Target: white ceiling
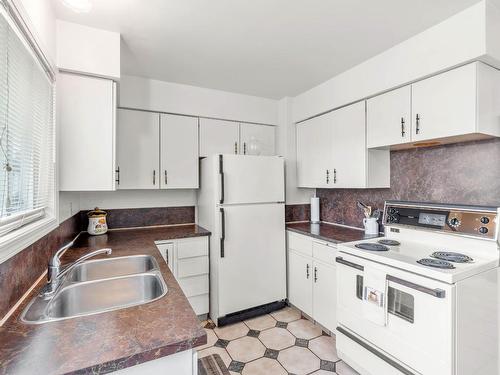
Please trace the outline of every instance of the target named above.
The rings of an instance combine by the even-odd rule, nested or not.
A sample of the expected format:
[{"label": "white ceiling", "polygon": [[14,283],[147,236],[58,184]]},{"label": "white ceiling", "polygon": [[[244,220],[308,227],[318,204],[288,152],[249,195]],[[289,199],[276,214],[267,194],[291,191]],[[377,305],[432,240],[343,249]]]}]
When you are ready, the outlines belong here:
[{"label": "white ceiling", "polygon": [[277,99],[286,96],[295,96],[443,20],[478,1],[474,0],[217,0],[93,0],[93,10],[87,14],[76,14],[61,5],[61,0],[53,0],[58,18],[99,28],[120,32],[122,36],[122,74],[126,74]]}]

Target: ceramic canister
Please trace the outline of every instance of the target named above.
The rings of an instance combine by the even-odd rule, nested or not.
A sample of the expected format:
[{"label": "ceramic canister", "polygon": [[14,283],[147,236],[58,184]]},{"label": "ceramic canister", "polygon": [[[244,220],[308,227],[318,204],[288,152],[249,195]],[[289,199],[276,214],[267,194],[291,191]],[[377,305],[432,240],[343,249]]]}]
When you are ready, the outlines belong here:
[{"label": "ceramic canister", "polygon": [[108,230],[106,219],[107,213],[103,211],[97,207],[93,210],[88,212],[87,214],[89,221],[88,228],[87,230],[89,234],[94,235],[100,235],[106,233]]}]

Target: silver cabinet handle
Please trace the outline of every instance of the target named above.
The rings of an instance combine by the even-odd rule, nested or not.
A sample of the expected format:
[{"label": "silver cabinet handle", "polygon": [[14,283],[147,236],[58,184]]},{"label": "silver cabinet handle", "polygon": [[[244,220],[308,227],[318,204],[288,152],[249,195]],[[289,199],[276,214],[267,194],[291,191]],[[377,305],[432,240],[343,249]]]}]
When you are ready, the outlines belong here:
[{"label": "silver cabinet handle", "polygon": [[327,168],[326,173],[326,183],[329,184],[329,179],[330,181],[329,175],[329,171]]},{"label": "silver cabinet handle", "polygon": [[236,141],[234,144],[234,153],[237,154],[238,152],[238,145]]},{"label": "silver cabinet handle", "polygon": [[246,143],[245,141],[243,145],[244,155],[246,155]]},{"label": "silver cabinet handle", "polygon": [[309,272],[309,268],[310,268],[309,264],[306,264],[306,279],[309,279],[310,274]]},{"label": "silver cabinet handle", "polygon": [[433,289],[413,283],[390,275],[386,275],[386,280],[389,281],[402,285],[409,288],[414,289],[423,293],[428,294],[437,298],[445,298],[446,294],[446,291],[441,289],[435,288],[437,289]]},{"label": "silver cabinet handle", "polygon": [[334,169],[334,184],[338,183],[337,182],[337,171],[335,167]]},{"label": "silver cabinet handle", "polygon": [[115,181],[119,186],[120,182],[120,168],[119,165],[115,171],[116,173],[116,177]]},{"label": "silver cabinet handle", "polygon": [[153,185],[157,184],[156,183],[156,170],[153,170]]},{"label": "silver cabinet handle", "polygon": [[167,170],[165,170],[164,173],[164,180],[166,186],[168,182],[167,174]]},{"label": "silver cabinet handle", "polygon": [[405,120],[402,116],[401,118],[401,135],[404,139],[405,135]]},{"label": "silver cabinet handle", "polygon": [[420,121],[421,119],[419,114],[417,112],[416,117],[416,134],[419,134],[420,132]]},{"label": "silver cabinet handle", "polygon": [[316,283],[318,279],[318,272],[317,267],[314,267],[314,282]]}]

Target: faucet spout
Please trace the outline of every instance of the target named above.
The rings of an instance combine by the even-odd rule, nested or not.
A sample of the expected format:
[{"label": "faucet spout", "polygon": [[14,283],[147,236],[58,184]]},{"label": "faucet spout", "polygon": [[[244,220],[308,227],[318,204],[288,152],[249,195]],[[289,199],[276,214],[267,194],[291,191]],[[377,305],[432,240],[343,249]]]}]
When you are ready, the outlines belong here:
[{"label": "faucet spout", "polygon": [[57,251],[55,255],[49,260],[48,267],[48,273],[47,275],[48,281],[42,292],[42,294],[46,296],[54,294],[54,293],[59,285],[61,280],[67,273],[86,260],[90,258],[94,257],[98,255],[105,254],[109,255],[113,252],[111,248],[107,248],[96,250],[90,253],[84,255],[78,259],[74,262],[62,269],[61,268],[60,255],[67,249],[73,245],[73,241],[69,243]]}]

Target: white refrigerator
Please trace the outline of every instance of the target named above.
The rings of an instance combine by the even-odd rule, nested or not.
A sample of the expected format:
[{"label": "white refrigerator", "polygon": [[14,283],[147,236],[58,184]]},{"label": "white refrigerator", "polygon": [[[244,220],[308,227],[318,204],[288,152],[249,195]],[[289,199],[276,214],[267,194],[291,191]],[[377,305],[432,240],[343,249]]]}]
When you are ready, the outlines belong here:
[{"label": "white refrigerator", "polygon": [[211,231],[210,246],[210,316],[215,323],[223,325],[238,320],[238,316],[245,318],[259,314],[282,304],[286,297],[285,211],[284,202],[284,158],[276,156],[256,156],[225,154],[210,156],[200,161],[200,182],[197,211],[199,225]]}]

